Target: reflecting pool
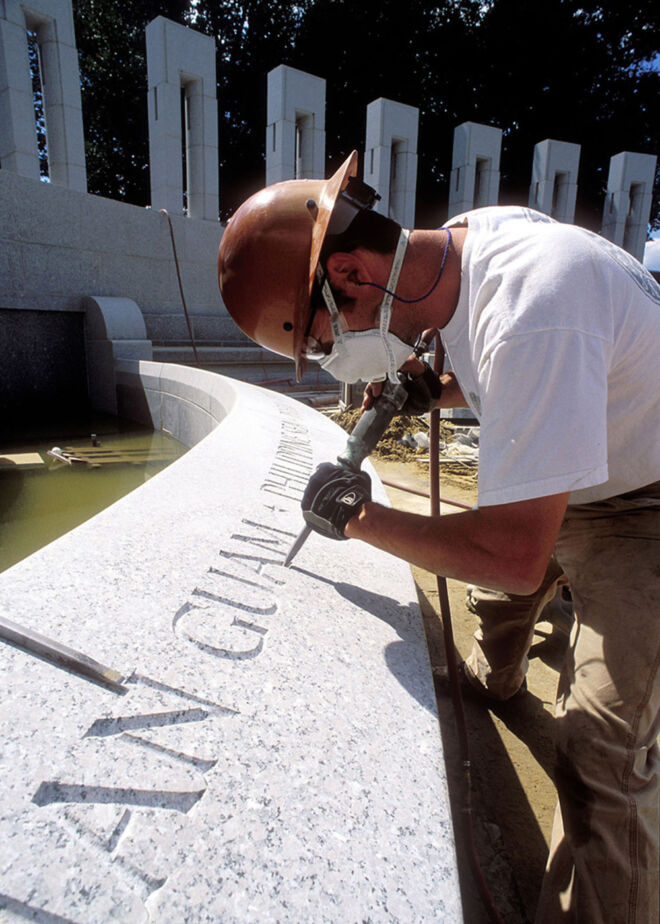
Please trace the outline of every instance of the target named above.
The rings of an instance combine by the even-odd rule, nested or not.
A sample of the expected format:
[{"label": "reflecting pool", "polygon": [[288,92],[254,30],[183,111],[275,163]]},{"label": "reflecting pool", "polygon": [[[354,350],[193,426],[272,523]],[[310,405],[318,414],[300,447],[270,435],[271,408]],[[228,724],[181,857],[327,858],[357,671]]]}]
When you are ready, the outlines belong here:
[{"label": "reflecting pool", "polygon": [[88,419],[82,424],[61,427],[44,436],[3,439],[0,443],[0,571],[4,570],[75,527],[141,485],[186,452],[186,447],[167,433],[148,429],[127,420],[105,417]]}]

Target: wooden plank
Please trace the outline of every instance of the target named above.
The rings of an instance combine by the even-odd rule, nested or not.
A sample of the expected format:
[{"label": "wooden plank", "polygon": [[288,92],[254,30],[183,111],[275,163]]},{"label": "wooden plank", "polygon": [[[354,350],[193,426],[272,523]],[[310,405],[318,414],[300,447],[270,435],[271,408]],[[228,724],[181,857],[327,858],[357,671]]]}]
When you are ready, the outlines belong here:
[{"label": "wooden plank", "polygon": [[35,452],[30,453],[8,453],[0,455],[0,468],[29,467],[45,464],[40,454]]},{"label": "wooden plank", "polygon": [[120,448],[115,449],[82,448],[71,446],[67,446],[64,451],[89,464],[95,466],[109,464],[134,464],[157,463],[173,461],[177,456],[174,452],[167,450],[161,450],[151,451],[147,449],[132,449],[127,451]]}]

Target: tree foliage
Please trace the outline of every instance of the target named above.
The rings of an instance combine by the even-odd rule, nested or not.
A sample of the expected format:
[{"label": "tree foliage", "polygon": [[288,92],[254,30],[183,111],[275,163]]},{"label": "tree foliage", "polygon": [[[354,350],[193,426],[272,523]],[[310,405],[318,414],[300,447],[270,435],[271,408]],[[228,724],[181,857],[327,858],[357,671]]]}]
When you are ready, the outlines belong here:
[{"label": "tree foliage", "polygon": [[296,46],[302,19],[306,9],[306,3],[287,0],[266,3],[261,0],[226,0],[219,2],[200,0],[195,6],[195,28],[215,38],[217,50],[216,61],[219,107],[219,162],[222,217],[228,217],[248,195],[265,184],[265,138],[267,73],[282,63],[297,66]]},{"label": "tree foliage", "polygon": [[[137,0],[130,5],[113,0],[73,0],[80,60],[90,191],[140,204],[149,202],[144,27],[159,14],[215,37],[218,81],[221,214],[226,218],[249,193],[263,186],[267,73],[279,64],[288,64],[327,79],[326,149],[329,171],[353,149],[364,150],[365,106],[382,96],[420,108],[417,225],[434,226],[445,218],[454,127],[466,120],[495,125],[503,129],[501,202],[527,202],[533,145],[548,137],[582,144],[577,221],[599,228],[610,157],[623,149],[658,154],[660,147],[656,103],[660,86],[658,44],[660,5],[646,0],[631,7],[577,0],[448,0],[434,4],[417,0],[382,0],[375,6],[340,0]],[[660,228],[657,190],[652,216]]]},{"label": "tree foliage", "polygon": [[146,206],[150,201],[145,27],[160,14],[183,24],[189,4],[186,0],[133,0],[130,4],[115,0],[74,0],[74,19],[79,57],[88,185],[89,192]]},{"label": "tree foliage", "polygon": [[490,121],[505,129],[503,196],[520,201],[531,172],[531,152],[534,144],[548,137],[582,144],[580,168],[577,221],[592,227],[599,227],[610,157],[623,150],[654,153],[660,148],[656,109],[660,75],[644,65],[657,54],[658,4],[639,3],[636,10],[614,12],[614,4],[584,3],[573,0],[536,0],[532,5],[521,0],[500,0],[491,4],[478,32],[479,45],[470,79],[478,86],[480,121]]}]

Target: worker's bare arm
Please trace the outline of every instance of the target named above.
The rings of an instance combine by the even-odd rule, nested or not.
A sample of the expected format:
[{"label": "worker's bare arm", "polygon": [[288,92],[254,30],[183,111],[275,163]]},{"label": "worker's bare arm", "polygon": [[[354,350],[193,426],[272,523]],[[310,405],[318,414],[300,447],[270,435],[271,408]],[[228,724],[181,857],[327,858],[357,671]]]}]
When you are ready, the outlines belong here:
[{"label": "worker's bare arm", "polygon": [[467,408],[468,404],[464,396],[454,373],[449,372],[440,375],[440,380],[442,384],[442,392],[440,397],[436,404],[436,408]]},{"label": "worker's bare arm", "polygon": [[567,507],[568,493],[513,503],[487,507],[440,517],[421,516],[391,509],[372,502],[364,504],[359,514],[349,521],[344,533],[350,538],[360,539],[429,571],[452,578],[516,594],[530,594],[538,588],[545,573]]},{"label": "worker's bare arm", "polygon": [[[454,373],[451,371],[440,374],[439,378],[442,385],[442,392],[440,397],[435,404],[435,408],[458,408],[469,407],[467,403]],[[424,363],[415,357],[410,357],[401,368],[401,371],[408,373],[414,377],[422,374],[424,370]]]}]

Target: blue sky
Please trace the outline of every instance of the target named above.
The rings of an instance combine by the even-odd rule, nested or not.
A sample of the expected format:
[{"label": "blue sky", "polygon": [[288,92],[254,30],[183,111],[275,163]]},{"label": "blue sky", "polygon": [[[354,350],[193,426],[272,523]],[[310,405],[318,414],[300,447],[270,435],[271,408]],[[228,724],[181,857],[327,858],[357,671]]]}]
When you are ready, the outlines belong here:
[{"label": "blue sky", "polygon": [[654,240],[648,241],[645,246],[644,261],[644,265],[648,268],[655,271],[660,272],[660,233],[656,232],[656,236]]}]

